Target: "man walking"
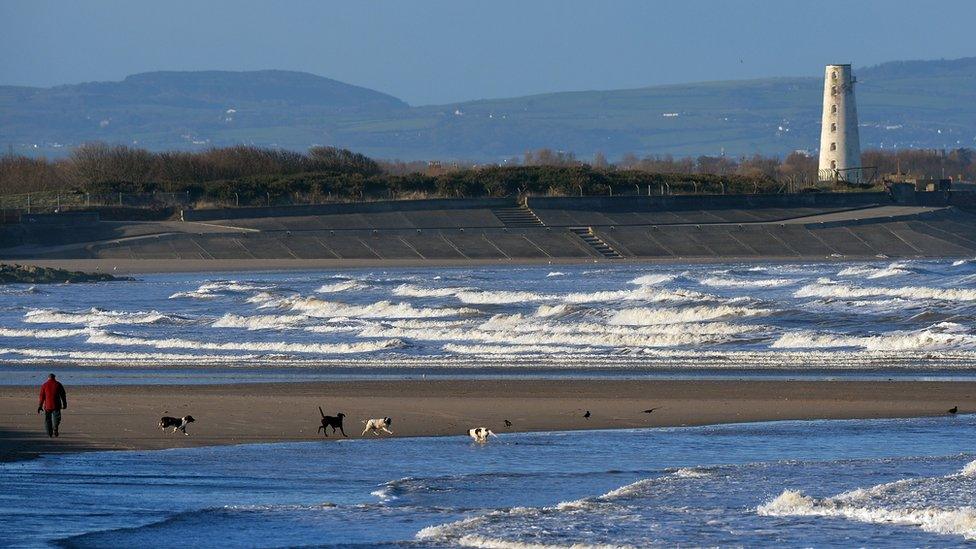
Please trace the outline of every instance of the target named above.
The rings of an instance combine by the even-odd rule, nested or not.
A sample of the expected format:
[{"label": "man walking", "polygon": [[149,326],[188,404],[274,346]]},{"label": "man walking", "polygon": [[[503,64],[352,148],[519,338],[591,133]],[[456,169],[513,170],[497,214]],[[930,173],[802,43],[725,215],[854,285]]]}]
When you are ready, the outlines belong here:
[{"label": "man walking", "polygon": [[49,437],[59,437],[59,431],[58,430],[61,419],[61,410],[67,408],[66,393],[62,384],[55,379],[55,374],[51,373],[48,380],[41,386],[39,402],[37,413],[39,413],[43,410],[45,414],[45,425],[46,431]]}]

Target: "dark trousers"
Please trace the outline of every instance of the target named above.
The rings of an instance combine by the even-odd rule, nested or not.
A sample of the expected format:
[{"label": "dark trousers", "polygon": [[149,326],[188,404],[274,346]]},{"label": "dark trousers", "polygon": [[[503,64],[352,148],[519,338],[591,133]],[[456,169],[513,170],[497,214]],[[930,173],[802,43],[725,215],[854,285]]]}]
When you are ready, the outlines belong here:
[{"label": "dark trousers", "polygon": [[61,410],[53,410],[51,411],[45,411],[45,426],[48,436],[52,436],[57,429],[61,421]]}]

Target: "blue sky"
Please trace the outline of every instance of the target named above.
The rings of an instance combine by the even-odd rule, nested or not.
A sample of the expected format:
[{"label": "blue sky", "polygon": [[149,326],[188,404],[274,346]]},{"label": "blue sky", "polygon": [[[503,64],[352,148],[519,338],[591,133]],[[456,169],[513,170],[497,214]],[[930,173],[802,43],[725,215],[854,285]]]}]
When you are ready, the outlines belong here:
[{"label": "blue sky", "polygon": [[390,93],[415,105],[569,90],[612,89],[694,81],[821,74],[823,64],[841,62],[864,66],[890,60],[953,58],[976,55],[976,44],[972,37],[976,5],[972,0],[920,1],[891,0],[727,1],[578,1],[574,0],[514,1],[288,1],[93,1],[0,0],[0,84],[44,86],[99,80],[117,80],[134,73],[158,70],[247,70],[273,68],[305,71]]}]

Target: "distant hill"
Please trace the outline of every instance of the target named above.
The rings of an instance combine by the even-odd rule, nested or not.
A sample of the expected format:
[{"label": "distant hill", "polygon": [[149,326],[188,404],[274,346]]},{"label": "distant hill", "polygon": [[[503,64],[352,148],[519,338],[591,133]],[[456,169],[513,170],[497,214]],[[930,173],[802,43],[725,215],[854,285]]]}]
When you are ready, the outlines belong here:
[{"label": "distant hill", "polygon": [[[497,161],[542,147],[575,152],[582,159],[600,151],[612,158],[626,154],[716,155],[785,154],[796,149],[815,150],[818,144],[822,81],[820,77],[786,78],[698,83],[623,90],[569,92],[415,107],[379,92],[304,73],[282,71],[208,72],[157,72],[131,76],[120,82],[90,83],[50,88],[0,87],[0,145],[22,153],[61,154],[73,145],[92,140],[133,144],[152,149],[189,149],[240,143],[301,149],[314,145],[336,145],[381,158]],[[976,146],[976,57],[953,60],[893,62],[855,70],[863,148],[951,148]]]}]

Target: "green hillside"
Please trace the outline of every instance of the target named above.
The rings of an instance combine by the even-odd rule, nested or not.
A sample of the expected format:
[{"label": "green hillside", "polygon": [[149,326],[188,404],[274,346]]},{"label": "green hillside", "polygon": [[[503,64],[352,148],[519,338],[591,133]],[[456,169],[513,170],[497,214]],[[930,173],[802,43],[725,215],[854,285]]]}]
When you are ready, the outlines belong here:
[{"label": "green hillside", "polygon": [[[570,92],[412,108],[392,96],[309,74],[280,71],[251,72],[147,73],[119,81],[47,88],[0,87],[0,126],[3,140],[18,153],[57,154],[81,142],[96,140],[132,144],[152,149],[196,149],[241,143],[297,149],[322,144],[348,148],[379,158],[498,161],[543,147],[573,152],[584,159],[599,151],[613,158],[627,153],[689,155],[781,155],[797,149],[816,150],[818,139],[822,80],[818,77],[696,83],[625,90]],[[894,62],[866,68],[855,67],[863,148],[948,148],[976,146],[976,57],[956,60]]]}]

